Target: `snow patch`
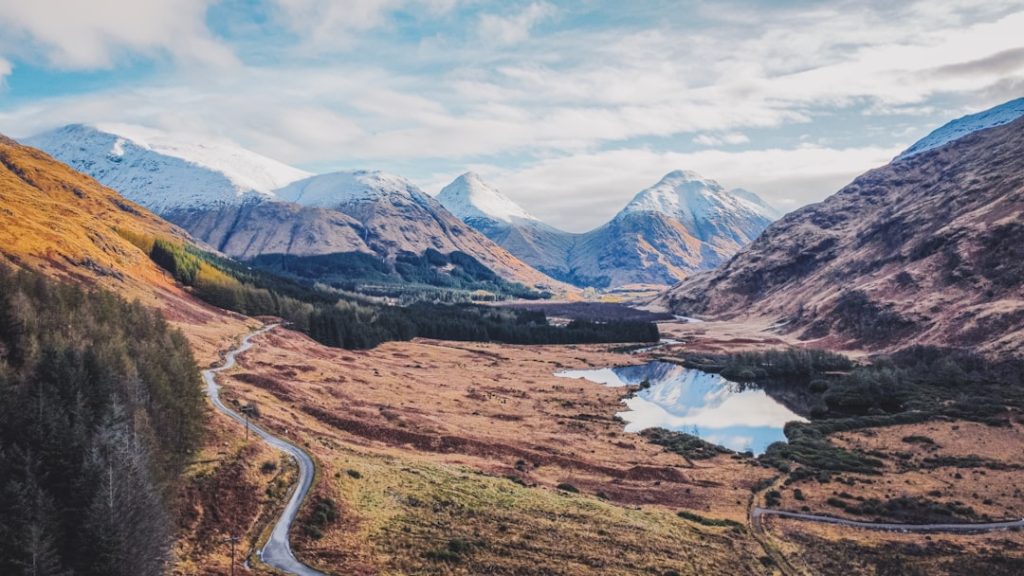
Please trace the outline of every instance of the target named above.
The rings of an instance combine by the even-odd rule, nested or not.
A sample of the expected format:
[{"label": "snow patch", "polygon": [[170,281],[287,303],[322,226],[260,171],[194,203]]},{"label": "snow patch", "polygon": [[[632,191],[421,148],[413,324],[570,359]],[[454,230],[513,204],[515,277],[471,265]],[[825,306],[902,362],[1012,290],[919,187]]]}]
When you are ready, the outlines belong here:
[{"label": "snow patch", "polygon": [[379,171],[360,171],[349,172],[343,171],[312,176],[295,182],[276,191],[275,195],[279,200],[313,207],[332,208],[359,201],[374,201],[386,198],[418,201],[426,197],[425,193],[403,177]]},{"label": "snow patch", "polygon": [[932,149],[939,147],[977,131],[1002,125],[1012,122],[1024,115],[1024,96],[984,111],[954,120],[935,130],[900,154],[893,160],[902,160]]}]

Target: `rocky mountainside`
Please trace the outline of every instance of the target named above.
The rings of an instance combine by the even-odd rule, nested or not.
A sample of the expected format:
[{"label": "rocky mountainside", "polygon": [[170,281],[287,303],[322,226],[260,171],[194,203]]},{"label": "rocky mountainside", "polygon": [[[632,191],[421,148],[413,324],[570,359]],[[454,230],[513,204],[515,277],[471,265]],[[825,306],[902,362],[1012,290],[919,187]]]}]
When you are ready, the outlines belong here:
[{"label": "rocky mountainside", "polygon": [[448,213],[438,202],[401,177],[378,172],[339,172],[314,176],[229,143],[190,141],[185,137],[134,127],[94,127],[72,125],[34,137],[31,141],[73,167],[92,176],[190,232],[197,239],[233,257],[247,259],[269,254],[304,256],[344,253],[372,254],[388,262],[403,252],[422,254],[429,248],[447,253],[459,250],[472,256],[504,278],[528,286],[559,291],[568,288],[527,265]]},{"label": "rocky mountainside", "polygon": [[756,241],[718,269],[689,278],[667,292],[660,300],[677,313],[715,318],[735,318],[749,315],[772,318],[804,339],[836,347],[888,349],[914,343],[972,347],[992,353],[1024,353],[1024,153],[1024,118],[1000,126],[980,129],[936,147],[898,158],[887,166],[867,172],[825,201],[799,209],[769,227]]},{"label": "rocky mountainside", "polygon": [[539,221],[472,174],[463,175],[443,190],[438,199],[455,214],[524,261],[552,276],[580,286],[615,287],[637,284],[671,284],[696,271],[716,266],[754,238],[777,216],[777,212],[755,194],[743,190],[727,191],[716,182],[705,179],[692,172],[676,171],[667,175],[655,185],[641,192],[610,222],[587,233],[573,234],[558,230]]}]

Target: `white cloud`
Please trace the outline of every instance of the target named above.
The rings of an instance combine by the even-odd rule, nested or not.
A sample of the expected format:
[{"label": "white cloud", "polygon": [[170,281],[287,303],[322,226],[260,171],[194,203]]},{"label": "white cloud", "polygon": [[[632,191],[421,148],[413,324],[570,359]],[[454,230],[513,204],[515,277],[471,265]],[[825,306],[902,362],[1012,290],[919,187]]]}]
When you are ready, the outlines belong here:
[{"label": "white cloud", "polygon": [[385,23],[389,12],[402,4],[402,0],[348,0],[341,2],[330,0],[273,0],[279,9],[283,21],[292,31],[301,36],[300,43],[315,50],[322,50],[348,46],[353,39],[352,33],[377,27]]},{"label": "white cloud", "polygon": [[[706,4],[700,16],[709,26],[682,30],[668,19],[647,25],[576,26],[568,10],[538,1],[510,13],[450,14],[456,0],[273,0],[279,20],[296,38],[268,38],[260,63],[166,75],[139,86],[36,101],[0,109],[0,130],[22,137],[66,122],[129,122],[173,129],[180,126],[234,139],[262,153],[301,165],[364,167],[418,166],[419,176],[474,165],[532,211],[574,230],[589,227],[612,215],[635,193],[674,168],[692,168],[729,186],[742,186],[763,194],[784,209],[824,197],[867,168],[882,163],[942,119],[1002,102],[1024,92],[1024,2],[923,2],[896,6],[821,5],[797,10],[762,9],[741,19],[735,9]],[[10,54],[20,39],[58,67],[108,66],[133,53],[167,53],[182,60],[230,61],[231,55],[204,27],[205,0],[107,1],[86,9],[75,4],[50,23],[37,6],[52,8],[59,1],[19,2],[0,0],[0,55],[21,62]],[[437,35],[410,40],[392,23],[398,11],[407,19],[442,18]],[[681,143],[687,148],[743,145],[743,153],[709,149],[687,154],[652,151],[635,142]],[[570,24],[549,35],[537,24],[556,18]],[[758,135],[781,127],[769,148]],[[795,123],[814,145],[800,147]],[[345,48],[344,58],[323,56]]]},{"label": "white cloud", "polygon": [[13,68],[10,62],[4,58],[0,57],[0,87],[3,87],[5,77],[11,74]]},{"label": "white cloud", "polygon": [[836,191],[869,168],[884,165],[903,148],[867,147],[838,149],[809,145],[787,149],[769,149],[734,152],[711,150],[688,153],[659,152],[646,149],[625,149],[569,155],[543,160],[521,169],[505,170],[498,167],[474,167],[486,178],[533,213],[544,215],[552,225],[575,231],[588,230],[606,221],[617,212],[639,191],[654,184],[665,174],[676,169],[690,169],[719,182],[727,188],[741,187],[753,191],[781,209],[788,211],[807,203],[821,200]]},{"label": "white cloud", "polygon": [[205,17],[210,0],[105,0],[101,2],[70,2],[62,0],[4,0],[0,5],[0,53],[31,58],[38,51],[52,67],[68,69],[108,68],[138,53],[149,55],[168,54],[183,62],[197,62],[222,66],[234,63],[235,59],[230,49],[214,38],[206,28]]},{"label": "white cloud", "polygon": [[731,132],[720,134],[700,134],[693,139],[693,143],[703,146],[711,147],[720,146],[724,144],[731,145],[736,145],[749,143],[750,139],[745,134],[737,132]]},{"label": "white cloud", "polygon": [[553,5],[546,2],[533,2],[524,9],[516,14],[504,16],[493,14],[485,14],[480,16],[478,33],[481,39],[487,42],[495,42],[501,44],[513,44],[521,42],[529,38],[531,29],[540,22],[557,14],[557,10]]}]

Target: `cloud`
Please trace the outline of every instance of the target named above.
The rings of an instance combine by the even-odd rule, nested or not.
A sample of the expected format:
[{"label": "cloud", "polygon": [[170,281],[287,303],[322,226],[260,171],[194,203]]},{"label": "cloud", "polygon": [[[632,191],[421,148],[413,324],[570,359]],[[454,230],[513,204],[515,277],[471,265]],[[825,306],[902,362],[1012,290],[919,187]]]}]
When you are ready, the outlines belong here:
[{"label": "cloud", "polygon": [[232,51],[212,36],[205,24],[205,16],[210,0],[152,0],[144,2],[133,0],[106,0],[102,2],[70,2],[59,0],[34,0],[21,2],[4,2],[0,10],[0,54],[31,59],[38,54],[52,67],[63,69],[84,69],[109,68],[138,54],[153,56],[168,54],[180,61],[224,66],[236,63]]},{"label": "cloud", "polygon": [[720,146],[724,144],[731,145],[748,144],[750,140],[744,133],[732,132],[728,133],[714,135],[708,134],[700,134],[692,140],[696,144],[709,147]]},{"label": "cloud", "polygon": [[557,9],[552,5],[546,2],[534,2],[521,11],[512,15],[502,16],[494,14],[484,14],[480,16],[478,34],[485,41],[508,45],[521,42],[529,38],[531,29],[540,22],[557,14]]},{"label": "cloud", "polygon": [[[729,186],[746,186],[784,208],[819,199],[869,167],[886,161],[913,140],[951,117],[1020,96],[1024,89],[1019,30],[1024,28],[1024,3],[1016,0],[998,3],[975,1],[866,4],[854,11],[842,3],[774,9],[703,4],[696,19],[672,11],[641,9],[629,19],[620,18],[618,2],[588,1],[585,13],[536,1],[506,12],[452,0],[270,0],[269,21],[255,28],[276,32],[234,45],[245,63],[216,69],[188,66],[166,70],[147,79],[104,89],[0,106],[0,130],[22,137],[67,122],[128,122],[172,129],[182,127],[232,139],[263,154],[308,167],[364,167],[397,170],[430,185],[474,166],[529,209],[575,231],[599,223],[617,211],[630,196],[673,168],[692,168]],[[73,5],[50,23],[36,6],[54,7],[58,0],[43,0],[0,7],[0,54],[21,67],[23,57],[65,68],[116,66],[126,59],[167,53],[178,62],[231,62],[233,52],[205,27],[205,0],[106,1],[88,9]],[[258,58],[244,51],[258,42]]]},{"label": "cloud", "polygon": [[283,23],[301,37],[299,43],[315,50],[326,50],[349,46],[352,41],[354,32],[371,29],[386,23],[388,13],[401,5],[402,0],[348,0],[341,2],[330,0],[274,0]]},{"label": "cloud", "polygon": [[871,167],[884,165],[903,148],[870,146],[854,148],[831,148],[815,145],[791,148],[776,148],[735,152],[709,150],[689,153],[659,152],[646,149],[622,149],[562,156],[543,160],[521,168],[509,170],[494,166],[475,166],[486,179],[533,213],[543,215],[550,224],[572,231],[585,231],[605,222],[621,209],[637,192],[654,184],[665,174],[676,169],[690,169],[717,181],[727,188],[741,187],[755,192],[780,209],[788,211],[807,203],[822,200]]},{"label": "cloud", "polygon": [[0,87],[4,86],[4,81],[5,77],[11,74],[13,68],[10,62],[4,58],[0,58]]}]

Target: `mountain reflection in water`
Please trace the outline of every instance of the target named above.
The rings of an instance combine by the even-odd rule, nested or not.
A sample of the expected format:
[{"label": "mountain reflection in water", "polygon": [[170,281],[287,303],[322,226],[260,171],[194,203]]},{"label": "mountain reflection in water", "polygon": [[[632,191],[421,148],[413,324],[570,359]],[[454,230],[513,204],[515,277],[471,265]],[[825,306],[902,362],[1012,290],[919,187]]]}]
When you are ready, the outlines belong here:
[{"label": "mountain reflection in water", "polygon": [[712,443],[737,451],[750,451],[760,455],[772,442],[785,441],[783,427],[787,421],[806,421],[758,387],[732,382],[719,375],[664,362],[655,361],[644,365],[586,370],[569,370],[556,373],[558,377],[581,378],[610,387],[642,385],[645,381],[650,385],[623,401],[629,409],[616,414],[627,422],[625,431],[636,432],[655,427],[692,434]]}]

